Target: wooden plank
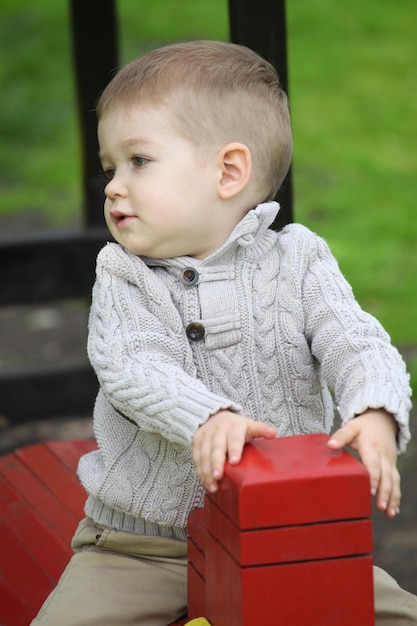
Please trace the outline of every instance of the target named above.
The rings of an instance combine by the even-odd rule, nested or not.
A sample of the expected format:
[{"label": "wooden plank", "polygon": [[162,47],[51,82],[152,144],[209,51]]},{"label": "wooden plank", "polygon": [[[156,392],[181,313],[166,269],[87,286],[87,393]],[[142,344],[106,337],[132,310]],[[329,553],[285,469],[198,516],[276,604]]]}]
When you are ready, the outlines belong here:
[{"label": "wooden plank", "polygon": [[[21,596],[18,589],[11,584],[6,578],[7,574],[3,564],[0,560],[0,624],[3,626],[27,626],[36,612],[28,606],[26,599]],[[1,523],[0,525],[0,533],[1,531]]]},{"label": "wooden plank", "polygon": [[191,619],[192,617],[205,616],[206,614],[206,604],[205,595],[206,585],[205,580],[196,569],[190,560],[187,567],[187,586],[188,608],[188,613]]},{"label": "wooden plank", "polygon": [[[28,553],[25,547],[20,544],[16,538],[5,525],[1,525],[0,530],[1,578],[5,580],[4,588],[14,589],[24,602],[32,616],[39,608],[53,586],[53,582],[49,576],[45,573]],[[1,613],[12,602],[10,597],[1,608]],[[0,586],[4,586],[2,580]],[[7,622],[13,624],[19,622]],[[23,608],[22,603],[19,609]]]},{"label": "wooden plank", "polygon": [[72,554],[70,545],[55,535],[54,531],[48,526],[48,520],[44,520],[37,510],[36,502],[30,503],[25,500],[16,489],[0,475],[0,518],[2,526],[7,528],[13,534],[24,549],[38,565],[53,581],[57,581]]},{"label": "wooden plank", "polygon": [[0,457],[0,623],[9,626],[26,626],[38,611],[43,602],[58,580],[72,554],[70,542],[78,521],[83,515],[83,509],[86,493],[74,474],[80,455],[96,446],[94,441],[80,440],[76,441],[59,441],[29,446]]},{"label": "wooden plank", "polygon": [[88,416],[92,414],[94,404],[98,389],[97,379],[89,363],[74,365],[58,366],[33,369],[11,370],[0,372],[0,413],[8,422],[12,426],[33,421],[48,419],[56,417],[77,416]]},{"label": "wooden plank", "polygon": [[8,454],[0,458],[0,473],[4,478],[22,497],[28,504],[34,507],[40,517],[44,519],[56,536],[63,540],[65,544],[70,544],[73,535],[77,526],[79,518],[76,514],[70,513],[66,507],[50,492],[15,454]]},{"label": "wooden plank", "polygon": [[[60,440],[45,442],[45,446],[53,453],[68,470],[76,474],[79,460],[81,456],[97,448],[97,444],[95,440],[86,440]],[[79,488],[83,489],[81,484]]]},{"label": "wooden plank", "polygon": [[0,241],[0,282],[2,286],[0,293],[0,305],[9,305],[57,300],[65,298],[89,298],[95,275],[95,260],[99,251],[110,237],[104,226],[102,217],[102,227],[75,231],[47,231],[29,236],[17,238],[6,237]]},{"label": "wooden plank", "polygon": [[77,477],[64,466],[60,461],[43,443],[40,443],[19,449],[16,453],[16,456],[37,479],[41,485],[44,485],[50,492],[68,511],[78,522],[84,514],[83,511],[86,498],[86,494],[84,490],[80,488],[80,484]]}]

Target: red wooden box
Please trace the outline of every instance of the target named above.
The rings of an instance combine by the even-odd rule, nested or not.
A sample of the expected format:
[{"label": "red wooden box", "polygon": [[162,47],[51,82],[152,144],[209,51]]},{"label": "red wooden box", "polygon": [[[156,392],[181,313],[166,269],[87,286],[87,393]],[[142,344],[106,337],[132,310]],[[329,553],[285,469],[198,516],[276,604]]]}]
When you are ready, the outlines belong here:
[{"label": "red wooden box", "polygon": [[347,452],[332,452],[326,447],[327,435],[308,435],[257,441],[246,448],[242,461],[238,466],[227,465],[218,493],[206,495],[204,509],[193,513],[189,520],[189,618],[204,614],[213,626],[258,626],[262,623],[283,623],[304,626],[314,617],[314,624],[347,626],[356,623],[366,626],[374,624],[372,561],[371,507],[369,477],[364,467]]}]

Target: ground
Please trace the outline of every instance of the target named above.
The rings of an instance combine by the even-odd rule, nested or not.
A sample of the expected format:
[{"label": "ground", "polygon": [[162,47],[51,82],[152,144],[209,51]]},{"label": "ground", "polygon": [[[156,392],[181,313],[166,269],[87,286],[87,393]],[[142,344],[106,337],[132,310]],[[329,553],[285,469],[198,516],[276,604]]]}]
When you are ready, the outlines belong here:
[{"label": "ground", "polygon": [[[87,314],[87,304],[83,302],[71,302],[64,304],[53,303],[47,306],[9,307],[0,310],[0,371],[22,363],[33,366],[40,363],[49,364],[62,361],[75,362],[86,359],[85,349]],[[373,510],[374,562],[388,571],[406,589],[417,595],[417,412],[414,408],[411,418],[411,429],[414,436],[405,454],[398,459],[401,472],[403,496],[400,515],[393,520],[387,519],[381,512]],[[0,414],[0,453],[15,446],[23,445],[39,439],[88,437],[92,435],[92,426],[90,417],[79,416],[63,421],[50,421],[1,430],[1,418]],[[34,231],[43,225],[37,216],[30,214],[20,221],[13,219],[13,227],[28,226]],[[3,235],[11,231],[10,223],[3,218],[1,222]],[[413,346],[403,352],[406,359],[408,354],[416,353]]]},{"label": "ground", "polygon": [[374,510],[373,519],[374,549],[374,563],[384,568],[406,589],[417,595],[417,492],[416,488],[417,468],[417,413],[414,408],[411,417],[411,423],[413,438],[409,445],[406,453],[398,459],[402,480],[402,498],[400,515],[392,520],[388,519],[379,511]]}]

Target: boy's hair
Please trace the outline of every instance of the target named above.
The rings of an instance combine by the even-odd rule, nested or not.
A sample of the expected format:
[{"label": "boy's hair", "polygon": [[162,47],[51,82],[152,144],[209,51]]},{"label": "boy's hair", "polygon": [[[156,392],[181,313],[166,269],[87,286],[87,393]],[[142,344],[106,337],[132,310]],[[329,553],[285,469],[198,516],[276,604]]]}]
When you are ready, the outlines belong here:
[{"label": "boy's hair", "polygon": [[222,146],[230,142],[240,142],[246,145],[251,152],[253,163],[253,174],[260,192],[259,202],[273,199],[289,168],[292,152],[292,140],[287,97],[280,84],[278,76],[273,66],[253,51],[241,45],[211,41],[193,41],[169,45],[152,51],[122,68],[114,77],[102,94],[98,102],[97,111],[99,120],[110,111],[120,106],[156,106],[167,107],[173,115],[177,130],[204,150],[204,146],[219,142]]}]

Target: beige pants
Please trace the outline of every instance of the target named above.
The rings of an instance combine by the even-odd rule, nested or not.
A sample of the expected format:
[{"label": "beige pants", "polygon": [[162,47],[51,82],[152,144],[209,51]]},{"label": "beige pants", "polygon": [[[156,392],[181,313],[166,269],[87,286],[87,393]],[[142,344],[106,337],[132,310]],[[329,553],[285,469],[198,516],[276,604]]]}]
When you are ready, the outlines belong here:
[{"label": "beige pants", "polygon": [[32,623],[54,626],[126,626],[131,625],[166,626],[185,614],[187,610],[186,585],[187,546],[185,542],[161,537],[139,536],[104,528],[86,517],[80,524],[71,543],[75,553],[61,577],[56,588],[46,600],[37,617]]},{"label": "beige pants", "polygon": [[[67,626],[166,626],[186,613],[186,543],[167,538],[137,536],[104,528],[95,524],[88,518],[81,522],[73,540],[73,546],[75,553],[55,589],[47,599],[32,625]],[[387,573],[375,566],[374,573],[376,626],[417,626],[417,597],[401,589]]]}]

